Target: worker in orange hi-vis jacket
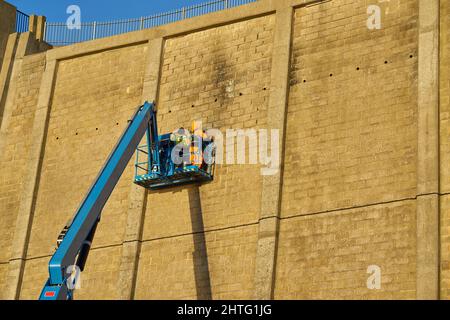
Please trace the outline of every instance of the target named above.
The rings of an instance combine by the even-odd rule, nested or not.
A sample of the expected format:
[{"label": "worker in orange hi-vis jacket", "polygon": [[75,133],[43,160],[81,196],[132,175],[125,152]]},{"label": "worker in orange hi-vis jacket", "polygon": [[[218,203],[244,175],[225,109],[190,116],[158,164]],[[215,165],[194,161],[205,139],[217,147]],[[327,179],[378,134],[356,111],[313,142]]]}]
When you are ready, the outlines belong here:
[{"label": "worker in orange hi-vis jacket", "polygon": [[196,166],[201,167],[203,163],[203,140],[207,138],[207,136],[205,132],[202,128],[202,122],[200,121],[194,121],[192,125],[192,130],[194,138],[193,139],[190,150],[191,156],[191,163]]}]

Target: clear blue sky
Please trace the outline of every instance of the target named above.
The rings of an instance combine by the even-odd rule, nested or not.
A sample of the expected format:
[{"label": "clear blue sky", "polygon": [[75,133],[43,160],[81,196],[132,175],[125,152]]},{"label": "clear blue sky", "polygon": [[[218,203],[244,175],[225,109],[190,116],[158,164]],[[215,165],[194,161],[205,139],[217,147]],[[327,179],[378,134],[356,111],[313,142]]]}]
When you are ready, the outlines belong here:
[{"label": "clear blue sky", "polygon": [[52,22],[65,22],[69,16],[66,12],[68,5],[78,5],[81,10],[81,16],[82,22],[99,21],[105,21],[121,19],[134,18],[165,12],[170,10],[205,2],[209,2],[209,0],[4,0],[16,6],[20,10],[28,14],[32,14],[43,15],[47,17],[47,21]]}]

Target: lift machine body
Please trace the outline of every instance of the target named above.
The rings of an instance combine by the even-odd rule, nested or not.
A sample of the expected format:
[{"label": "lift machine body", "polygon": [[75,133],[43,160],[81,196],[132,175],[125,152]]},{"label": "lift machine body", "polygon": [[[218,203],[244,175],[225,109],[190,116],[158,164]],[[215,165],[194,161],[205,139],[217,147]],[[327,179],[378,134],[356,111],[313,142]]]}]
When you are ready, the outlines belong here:
[{"label": "lift machine body", "polygon": [[[56,250],[49,262],[49,277],[40,295],[40,300],[62,300],[73,299],[73,294],[77,279],[77,272],[83,271],[86,263],[91,245],[103,208],[131,158],[136,151],[137,156],[134,182],[139,185],[151,190],[173,187],[189,183],[204,183],[212,180],[214,172],[214,143],[200,131],[193,134],[183,129],[171,134],[158,135],[158,131],[155,104],[146,102],[138,108],[118,142],[73,217],[66,225],[58,238]],[[142,146],[138,145],[146,135],[146,144]]]}]

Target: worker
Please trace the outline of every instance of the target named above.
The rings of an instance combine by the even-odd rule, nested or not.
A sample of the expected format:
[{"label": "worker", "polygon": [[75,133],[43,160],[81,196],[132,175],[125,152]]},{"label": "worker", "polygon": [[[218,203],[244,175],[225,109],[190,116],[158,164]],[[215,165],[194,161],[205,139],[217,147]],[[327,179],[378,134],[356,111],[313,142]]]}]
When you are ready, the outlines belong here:
[{"label": "worker", "polygon": [[203,141],[208,138],[207,137],[205,130],[202,130],[202,122],[200,121],[194,121],[192,125],[192,130],[194,138],[194,141],[191,145],[190,152],[191,156],[190,161],[191,159],[191,164],[196,165],[200,169],[203,164]]},{"label": "worker", "polygon": [[179,146],[181,149],[180,155],[183,159],[179,165],[181,165],[184,167],[188,164],[189,164],[190,157],[185,156],[184,152],[191,149],[190,148],[192,143],[192,138],[188,130],[187,130],[182,127],[170,135],[170,141],[174,142],[175,146]]}]

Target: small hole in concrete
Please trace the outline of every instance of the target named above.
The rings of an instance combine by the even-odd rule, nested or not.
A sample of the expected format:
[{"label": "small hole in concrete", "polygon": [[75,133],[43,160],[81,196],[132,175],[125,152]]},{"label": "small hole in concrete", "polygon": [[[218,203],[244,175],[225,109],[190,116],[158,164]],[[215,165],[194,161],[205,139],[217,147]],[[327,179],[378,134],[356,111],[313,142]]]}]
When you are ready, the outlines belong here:
[{"label": "small hole in concrete", "polygon": [[244,93],[239,93],[240,96],[244,95],[242,94]]},{"label": "small hole in concrete", "polygon": [[266,89],[268,88],[263,88],[264,91],[268,90]]},{"label": "small hole in concrete", "polygon": [[388,61],[383,62],[386,64],[388,64]]},{"label": "small hole in concrete", "polygon": [[56,140],[59,140],[59,137],[56,137]]},{"label": "small hole in concrete", "polygon": [[196,106],[192,105],[191,108],[194,108]]},{"label": "small hole in concrete", "polygon": [[303,83],[306,83],[306,80],[303,80]]},{"label": "small hole in concrete", "polygon": [[360,69],[360,67],[358,67],[355,69],[359,71]]},{"label": "small hole in concrete", "polygon": [[96,132],[97,131],[100,129],[96,128]]},{"label": "small hole in concrete", "polygon": [[334,75],[331,73],[330,76],[331,77]]},{"label": "small hole in concrete", "polygon": [[215,101],[216,102],[219,100],[216,98]]},{"label": "small hole in concrete", "polygon": [[76,132],[75,135],[78,135],[78,132]]},{"label": "small hole in concrete", "polygon": [[173,111],[169,110],[169,114],[170,113]]},{"label": "small hole in concrete", "polygon": [[410,58],[413,58],[413,55],[410,55]]}]

